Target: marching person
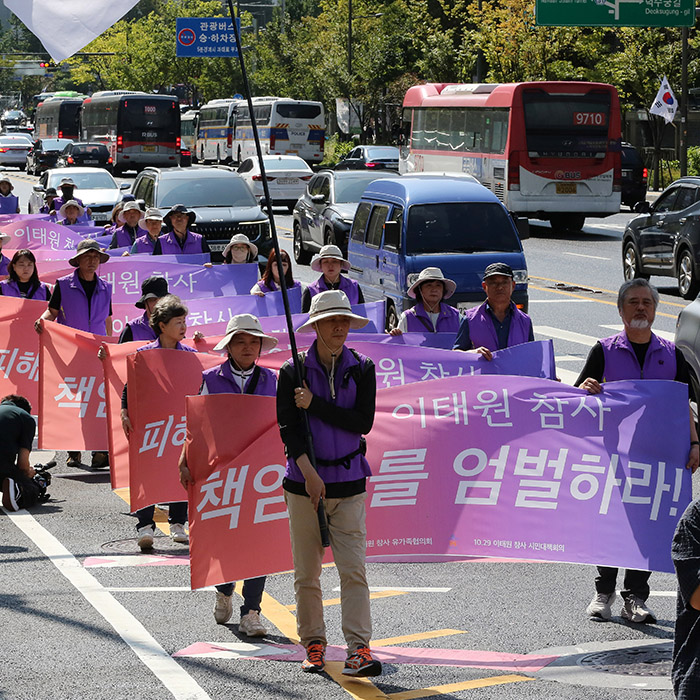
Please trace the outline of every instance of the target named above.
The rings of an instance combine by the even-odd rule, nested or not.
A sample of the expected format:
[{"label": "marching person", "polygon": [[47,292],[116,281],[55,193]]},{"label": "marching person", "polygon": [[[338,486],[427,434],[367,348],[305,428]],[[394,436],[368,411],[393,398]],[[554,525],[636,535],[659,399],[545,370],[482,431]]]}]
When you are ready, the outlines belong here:
[{"label": "marching person", "polygon": [[251,242],[245,234],[240,233],[232,236],[229,242],[223,251],[224,264],[235,264],[252,263],[257,260],[258,252],[257,246]]},{"label": "marching person", "polygon": [[312,260],[310,265],[311,269],[322,274],[316,281],[304,289],[302,295],[302,312],[308,313],[311,306],[311,301],[314,296],[324,291],[338,289],[344,292],[348,298],[351,305],[364,303],[363,293],[357,281],[351,279],[341,274],[341,270],[346,272],[350,270],[350,262],[344,258],[339,247],[334,245],[325,245]]},{"label": "marching person", "polygon": [[[287,464],[283,485],[288,511],[294,569],[298,635],[307,652],[301,670],[311,673],[321,673],[325,664],[326,638],[320,582],[321,564],[324,554],[317,516],[319,500],[324,499],[333,554],[340,578],[342,629],[349,650],[342,674],[353,676],[375,676],[381,673],[381,663],[373,659],[369,647],[371,628],[369,593],[365,569],[366,539],[365,514],[366,480],[372,471],[365,457],[366,447],[363,436],[370,432],[374,421],[376,390],[375,368],[371,360],[344,346],[349,330],[365,327],[369,320],[353,313],[347,296],[341,290],[328,290],[312,297],[309,320],[297,330],[301,333],[315,331],[316,338],[307,353],[297,356],[302,363],[303,389],[297,386],[292,359],[280,370],[277,398],[277,415],[281,438],[286,448]],[[317,472],[308,456],[302,411],[307,411],[318,467]]]},{"label": "marching person", "polygon": [[[274,247],[270,252],[266,266],[261,279],[251,288],[250,293],[254,295],[263,296],[267,293],[279,290],[280,278],[279,267],[276,261],[276,256]],[[281,253],[282,265],[287,289],[303,286],[298,280],[294,280],[292,275],[291,262],[288,253],[282,249]]]},{"label": "marching person", "polygon": [[[623,283],[618,292],[617,307],[624,329],[621,333],[598,341],[593,347],[575,384],[591,394],[598,394],[604,391],[604,382],[634,379],[667,379],[689,384],[689,374],[687,364],[681,352],[673,343],[658,336],[651,331],[659,299],[658,291],[648,281],[638,278]],[[627,569],[624,578],[622,617],[636,623],[654,623],[657,619],[646,604],[650,589],[648,582],[651,572]],[[613,606],[618,568],[599,566],[595,582],[596,594],[587,608],[587,613],[592,619],[610,620]],[[692,411],[689,411],[691,436],[687,466],[694,473],[700,462],[700,444]]]},{"label": "marching person", "polygon": [[90,223],[92,211],[85,206],[82,200],[74,195],[76,186],[73,180],[69,177],[64,177],[59,184],[61,195],[55,198],[52,203],[53,209],[48,213],[54,213],[59,212],[64,203],[72,200],[77,202],[84,210],[79,223]]},{"label": "marching person", "polygon": [[158,300],[168,295],[168,282],[164,277],[154,276],[145,279],[141,286],[142,295],[139,300],[134,303],[136,307],[144,310],[143,315],[136,320],[126,323],[117,342],[122,343],[147,340],[152,342],[158,338],[156,332],[151,325],[150,321],[153,309]]},{"label": "marching person", "polygon": [[31,405],[25,397],[17,395],[7,395],[0,402],[0,486],[2,490],[2,504],[7,510],[14,511],[33,505],[36,501],[36,487],[32,481],[36,473],[29,460],[37,424],[31,414]]},{"label": "marching person", "polygon": [[482,286],[487,296],[486,301],[479,306],[468,310],[461,321],[453,349],[467,351],[472,350],[488,360],[492,360],[492,352],[534,340],[532,321],[528,315],[519,310],[511,298],[516,285],[512,268],[505,263],[492,263],[485,268]]},{"label": "marching person", "polygon": [[57,218],[58,223],[65,226],[71,226],[81,224],[81,218],[84,213],[84,208],[77,200],[69,200],[60,207]]},{"label": "marching person", "polygon": [[141,229],[145,229],[145,233],[136,238],[130,251],[131,254],[153,254],[154,252],[156,243],[161,235],[163,222],[163,217],[158,208],[148,208],[138,224]]},{"label": "marching person", "polygon": [[458,310],[443,301],[453,295],[456,289],[456,283],[452,280],[445,278],[441,270],[435,267],[428,267],[421,271],[416,280],[407,290],[407,295],[418,301],[413,307],[403,312],[397,328],[391,330],[390,335],[399,335],[405,332],[457,333],[460,323],[460,316]]},{"label": "marching person", "polygon": [[143,213],[139,205],[136,201],[126,202],[117,215],[117,222],[122,225],[114,230],[108,249],[127,247],[131,248],[135,242],[136,238],[142,235],[143,231],[140,227],[140,223]]},{"label": "marching person", "polygon": [[44,204],[39,208],[39,213],[46,214],[51,214],[55,215],[55,209],[53,205],[54,201],[58,195],[56,189],[52,187],[46,189],[43,196],[44,198]]},{"label": "marching person", "polygon": [[193,232],[188,229],[195,222],[196,214],[181,204],[176,204],[163,218],[168,232],[159,237],[154,246],[153,255],[170,254],[188,254],[211,253],[206,240],[202,235]]},{"label": "marching person", "polygon": [[[186,334],[188,309],[177,296],[169,294],[157,300],[153,307],[149,322],[157,337],[154,341],[139,348],[137,352],[152,349],[174,349],[192,352],[197,351],[181,343]],[[150,506],[136,511],[137,521],[138,546],[143,551],[150,550],[153,546],[155,531],[155,522],[153,518],[156,506]],[[183,544],[189,540],[185,528],[188,506],[187,501],[169,503],[169,513],[168,520],[171,540]],[[127,384],[122,392],[121,410],[122,427],[128,440],[134,430],[129,417]]]},{"label": "marching person", "polygon": [[110,215],[110,223],[105,225],[104,226],[104,235],[110,235],[114,233],[120,226],[117,218],[123,207],[125,203],[123,199],[114,206]]},{"label": "marching person", "polygon": [[3,175],[0,179],[0,214],[16,214],[20,213],[19,198],[15,195],[13,193],[14,186],[8,177]]},{"label": "marching person", "polygon": [[51,295],[51,288],[46,284],[40,281],[38,274],[35,255],[31,250],[21,249],[16,251],[8,267],[9,278],[0,282],[0,295],[28,299],[49,300]]},{"label": "marching person", "polygon": [[11,240],[12,236],[4,232],[0,232],[0,277],[7,277],[9,273],[9,267],[10,259],[2,253],[2,250],[4,242]]},{"label": "marching person", "polygon": [[[228,323],[225,336],[215,347],[214,351],[227,350],[227,358],[222,364],[203,371],[200,395],[228,393],[276,396],[277,382],[275,373],[258,365],[257,360],[262,352],[268,352],[277,346],[277,339],[264,333],[258,317],[248,314],[235,315]],[[244,602],[240,609],[239,631],[247,636],[254,637],[266,636],[267,631],[260,619],[261,603],[266,577],[262,576],[244,581],[242,594]],[[218,624],[226,624],[231,617],[233,610],[232,598],[234,583],[217,585],[214,618]],[[179,466],[181,483],[187,489],[192,480],[183,446]]]}]

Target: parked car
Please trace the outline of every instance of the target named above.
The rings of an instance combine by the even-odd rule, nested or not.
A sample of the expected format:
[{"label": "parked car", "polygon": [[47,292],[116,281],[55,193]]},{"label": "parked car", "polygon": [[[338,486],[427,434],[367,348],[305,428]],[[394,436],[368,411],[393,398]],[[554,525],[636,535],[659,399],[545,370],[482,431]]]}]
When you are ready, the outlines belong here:
[{"label": "parked car", "polygon": [[44,202],[44,191],[51,187],[58,189],[60,181],[64,178],[71,178],[76,184],[75,194],[92,212],[92,218],[96,223],[105,224],[109,222],[112,210],[117,203],[122,199],[123,191],[129,188],[129,183],[118,184],[109,172],[103,169],[86,167],[76,168],[56,168],[45,171],[40,177],[38,183],[33,188],[28,207],[29,213],[38,213]]},{"label": "parked car", "polygon": [[[286,206],[291,213],[299,197],[305,192],[307,182],[311,180],[313,172],[307,163],[300,157],[293,155],[271,155],[262,157],[267,177],[272,206]],[[248,185],[256,199],[260,201],[264,199],[264,190],[259,162],[257,157],[252,157],[244,160],[238,168],[238,172]]]},{"label": "parked car", "polygon": [[55,167],[58,159],[59,155],[65,146],[71,143],[70,139],[40,139],[34,143],[26,157],[26,169],[30,174],[37,175],[46,170]]},{"label": "parked car", "polygon": [[88,142],[70,142],[64,148],[58,158],[57,167],[66,167],[81,166],[100,167],[112,172],[113,166],[113,161],[108,149],[104,144]]},{"label": "parked car", "polygon": [[437,267],[458,285],[448,303],[462,310],[480,303],[486,298],[481,285],[485,268],[493,262],[505,262],[513,268],[516,285],[512,300],[527,312],[528,305],[528,275],[525,257],[514,218],[494,194],[471,178],[424,174],[420,176],[378,179],[368,185],[357,208],[351,232],[348,255],[351,265],[350,276],[358,281],[367,301],[386,300],[387,328],[395,327],[402,312],[415,303],[405,292],[425,267]]},{"label": "parked car", "polygon": [[632,211],[637,203],[645,200],[647,192],[647,181],[648,171],[639,153],[635,147],[628,143],[623,142],[621,145],[621,174],[622,178],[621,183],[622,188],[621,197],[622,204],[629,206]]},{"label": "parked car", "polygon": [[13,166],[17,167],[21,170],[25,170],[27,154],[32,147],[32,143],[22,135],[4,135],[0,137],[0,166]]},{"label": "parked car", "polygon": [[355,148],[343,159],[335,166],[335,170],[356,170],[369,169],[374,170],[387,169],[398,170],[399,164],[399,148],[392,146],[359,146]]},{"label": "parked car", "polygon": [[345,254],[347,250],[348,237],[358,203],[367,185],[379,177],[399,177],[398,173],[388,172],[378,174],[370,172],[338,172],[327,170],[313,175],[304,193],[297,202],[293,210],[293,249],[296,262],[302,264],[308,263],[313,252],[317,252],[324,244],[337,244]]},{"label": "parked car", "polygon": [[643,200],[634,208],[639,214],[628,223],[623,234],[622,245],[622,258],[624,279],[641,278],[647,279],[652,275],[676,277],[679,292],[684,299],[694,298],[700,289],[700,177],[684,177],[674,182],[664,190],[653,205]]},{"label": "parked car", "polygon": [[260,255],[266,259],[272,246],[268,218],[261,209],[242,177],[231,168],[226,166],[205,167],[196,165],[186,168],[145,168],[137,177],[132,188],[132,195],[146,207],[158,207],[164,215],[173,205],[183,204],[197,215],[192,229],[206,238],[212,253],[212,261],[222,261],[222,252],[234,233],[243,233],[258,247]]}]

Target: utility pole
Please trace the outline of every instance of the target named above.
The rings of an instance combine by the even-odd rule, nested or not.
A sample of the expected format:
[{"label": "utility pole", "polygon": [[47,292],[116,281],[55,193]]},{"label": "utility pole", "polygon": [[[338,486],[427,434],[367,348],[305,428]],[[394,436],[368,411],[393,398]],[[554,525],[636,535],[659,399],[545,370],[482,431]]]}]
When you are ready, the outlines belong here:
[{"label": "utility pole", "polygon": [[681,79],[682,83],[681,100],[680,106],[681,110],[680,146],[679,163],[681,176],[687,176],[687,157],[688,145],[687,141],[688,131],[688,101],[689,97],[688,86],[688,28],[684,26],[681,30],[682,44],[682,66]]},{"label": "utility pole", "polygon": [[352,0],[348,0],[348,44],[347,53],[348,71],[349,79],[352,80]]}]

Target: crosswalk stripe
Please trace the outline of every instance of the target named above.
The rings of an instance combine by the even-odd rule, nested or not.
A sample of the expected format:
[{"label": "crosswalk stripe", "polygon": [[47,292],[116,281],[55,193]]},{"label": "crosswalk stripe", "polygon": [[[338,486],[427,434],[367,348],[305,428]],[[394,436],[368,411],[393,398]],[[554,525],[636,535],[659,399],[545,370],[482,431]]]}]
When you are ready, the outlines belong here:
[{"label": "crosswalk stripe", "polygon": [[592,346],[600,339],[595,337],[575,332],[548,326],[538,326],[535,329],[535,334],[544,336],[546,338],[555,338],[584,345]]}]

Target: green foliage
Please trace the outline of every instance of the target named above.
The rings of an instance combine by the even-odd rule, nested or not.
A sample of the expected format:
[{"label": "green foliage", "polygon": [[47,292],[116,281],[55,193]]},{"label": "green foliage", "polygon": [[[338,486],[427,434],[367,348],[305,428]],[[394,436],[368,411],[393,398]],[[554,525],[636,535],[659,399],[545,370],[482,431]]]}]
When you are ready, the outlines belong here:
[{"label": "green foliage", "polygon": [[698,176],[700,175],[700,146],[692,146],[688,148],[688,174]]},{"label": "green foliage", "polygon": [[341,141],[338,135],[336,133],[326,140],[324,151],[324,158],[321,164],[322,167],[332,167],[345,157],[352,149],[356,145],[351,141]]}]

